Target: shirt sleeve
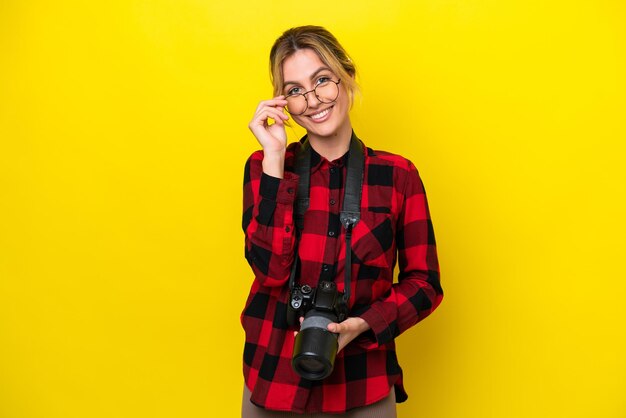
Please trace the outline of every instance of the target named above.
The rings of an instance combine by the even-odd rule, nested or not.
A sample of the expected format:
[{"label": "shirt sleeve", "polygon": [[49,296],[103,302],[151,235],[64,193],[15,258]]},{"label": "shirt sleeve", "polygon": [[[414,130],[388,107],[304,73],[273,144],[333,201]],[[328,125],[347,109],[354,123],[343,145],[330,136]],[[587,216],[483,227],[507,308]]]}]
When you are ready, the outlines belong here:
[{"label": "shirt sleeve", "polygon": [[259,150],[250,156],[245,165],[243,195],[243,214],[242,225],[245,235],[245,257],[261,285],[272,287],[282,286],[288,281],[294,256],[295,232],[293,217],[293,210],[298,181],[298,177],[295,173],[285,171],[283,180],[264,173],[262,168],[263,152]]},{"label": "shirt sleeve", "polygon": [[434,233],[424,187],[417,170],[410,161],[403,194],[403,205],[397,221],[396,235],[399,269],[398,280],[382,298],[376,301],[360,315],[370,326],[378,345],[387,343],[432,313],[442,301],[443,291],[440,282],[440,275]]}]

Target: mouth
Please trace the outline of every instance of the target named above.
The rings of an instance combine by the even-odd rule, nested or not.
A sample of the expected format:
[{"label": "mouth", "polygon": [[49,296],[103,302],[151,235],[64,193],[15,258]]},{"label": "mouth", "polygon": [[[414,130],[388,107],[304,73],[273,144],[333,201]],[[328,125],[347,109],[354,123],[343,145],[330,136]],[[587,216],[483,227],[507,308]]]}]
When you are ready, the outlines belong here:
[{"label": "mouth", "polygon": [[308,116],[310,119],[316,122],[321,122],[327,120],[330,115],[331,111],[334,106],[332,106],[319,112]]}]

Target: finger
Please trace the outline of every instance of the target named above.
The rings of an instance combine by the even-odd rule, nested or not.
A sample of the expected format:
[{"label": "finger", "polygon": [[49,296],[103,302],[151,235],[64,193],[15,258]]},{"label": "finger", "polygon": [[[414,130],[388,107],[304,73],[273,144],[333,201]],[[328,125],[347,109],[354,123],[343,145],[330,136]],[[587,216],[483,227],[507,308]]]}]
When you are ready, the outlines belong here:
[{"label": "finger", "polygon": [[274,97],[272,100],[276,101],[278,103],[282,106],[287,104],[286,96],[284,95],[281,95]]},{"label": "finger", "polygon": [[257,113],[254,117],[253,121],[258,124],[263,122],[270,118],[277,120],[287,120],[288,116],[280,110],[273,108],[264,108]]},{"label": "finger", "polygon": [[281,125],[282,125],[288,120],[284,117],[285,115],[281,113],[280,116],[280,118],[273,118],[275,122],[280,124]]},{"label": "finger", "polygon": [[285,100],[283,96],[277,96],[276,98],[259,102],[257,109],[259,109],[265,107],[281,107],[286,106],[287,102],[287,100]]},{"label": "finger", "polygon": [[[285,122],[284,120],[280,119],[271,118],[267,120],[273,120],[276,125],[281,127],[284,126]],[[268,126],[270,126],[269,123]]]},{"label": "finger", "polygon": [[257,111],[258,111],[263,108],[268,107],[283,107],[287,105],[287,100],[284,99],[284,96],[277,96],[276,98],[268,100],[262,101],[261,101],[257,107]]},{"label": "finger", "polygon": [[265,120],[269,117],[276,119],[280,118],[282,117],[280,116],[285,114],[281,111],[277,109],[273,108],[262,108],[264,109],[260,109],[257,113],[256,112],[253,119],[258,121],[261,120]]},{"label": "finger", "polygon": [[271,108],[267,108],[270,112],[277,115],[281,118],[285,120],[289,119],[289,117],[284,111],[282,108],[273,108],[269,107]]},{"label": "finger", "polygon": [[338,353],[347,345],[345,344],[344,343],[344,338],[341,337],[341,335],[338,339],[338,346],[337,353]]},{"label": "finger", "polygon": [[261,129],[263,130],[267,129],[270,124],[270,120],[279,123],[279,127],[284,125],[284,120],[280,119],[279,115],[267,114],[262,114],[252,120],[249,125],[250,129],[254,132],[258,132],[257,129]]},{"label": "finger", "polygon": [[345,327],[340,323],[330,323],[329,325],[328,323],[327,329],[331,332],[336,333],[340,333],[344,331],[345,331]]},{"label": "finger", "polygon": [[[302,324],[302,323],[304,319],[304,317],[302,316],[300,316],[299,319],[300,324]],[[298,331],[294,331],[294,338],[298,333]]]}]

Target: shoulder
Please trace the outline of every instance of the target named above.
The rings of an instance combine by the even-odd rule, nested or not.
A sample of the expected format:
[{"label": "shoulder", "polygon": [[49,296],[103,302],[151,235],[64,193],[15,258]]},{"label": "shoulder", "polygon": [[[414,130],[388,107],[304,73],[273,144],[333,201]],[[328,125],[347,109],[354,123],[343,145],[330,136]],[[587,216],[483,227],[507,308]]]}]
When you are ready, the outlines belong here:
[{"label": "shoulder", "polygon": [[382,150],[377,150],[367,147],[365,182],[369,186],[378,188],[385,187],[393,189],[397,193],[397,197],[403,199],[408,195],[420,193],[423,188],[421,177],[416,167],[412,161],[402,155]]},{"label": "shoulder", "polygon": [[376,172],[377,171],[385,171],[393,174],[393,177],[397,180],[403,180],[409,175],[413,174],[413,175],[417,174],[417,169],[412,161],[402,155],[382,150],[375,150],[369,147],[366,147],[367,152],[366,165],[368,167],[368,171]]}]

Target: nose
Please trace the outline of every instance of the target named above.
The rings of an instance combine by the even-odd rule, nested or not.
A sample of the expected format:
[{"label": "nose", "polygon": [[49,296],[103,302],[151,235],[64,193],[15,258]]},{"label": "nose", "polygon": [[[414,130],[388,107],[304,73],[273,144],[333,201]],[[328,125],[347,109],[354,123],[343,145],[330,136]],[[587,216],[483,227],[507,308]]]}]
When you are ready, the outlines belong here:
[{"label": "nose", "polygon": [[[315,90],[308,91],[310,92],[305,93],[305,99],[306,97],[308,107],[316,108],[322,103],[318,98],[316,94]],[[311,93],[313,94],[308,94]]]}]

